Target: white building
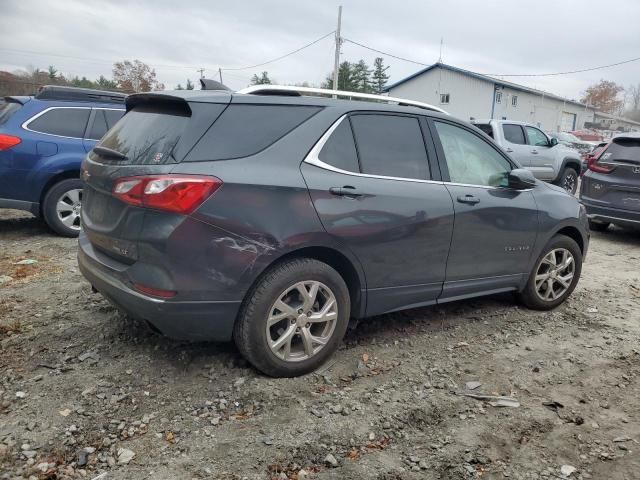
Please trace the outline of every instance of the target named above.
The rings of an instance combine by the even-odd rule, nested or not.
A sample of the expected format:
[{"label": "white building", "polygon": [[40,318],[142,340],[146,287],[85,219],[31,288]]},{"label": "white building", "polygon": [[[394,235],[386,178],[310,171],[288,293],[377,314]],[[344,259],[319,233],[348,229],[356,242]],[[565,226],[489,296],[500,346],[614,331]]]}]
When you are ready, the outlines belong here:
[{"label": "white building", "polygon": [[504,119],[528,122],[548,131],[569,131],[584,128],[586,122],[594,123],[594,109],[576,101],[567,99],[542,91],[479,74],[441,63],[437,63],[389,86],[384,90],[392,96],[419,101],[439,106],[454,116],[467,120],[472,119]]},{"label": "white building", "polygon": [[595,114],[594,123],[592,127],[601,129],[619,131],[632,132],[636,132],[640,131],[640,122],[634,121],[629,119],[608,114],[601,112],[596,112]]}]

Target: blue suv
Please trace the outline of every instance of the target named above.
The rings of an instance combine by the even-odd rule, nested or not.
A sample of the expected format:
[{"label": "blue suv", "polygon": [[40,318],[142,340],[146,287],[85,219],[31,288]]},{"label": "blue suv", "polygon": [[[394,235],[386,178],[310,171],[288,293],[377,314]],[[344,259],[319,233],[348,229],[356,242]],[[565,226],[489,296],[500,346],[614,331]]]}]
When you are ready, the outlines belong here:
[{"label": "blue suv", "polygon": [[9,96],[0,101],[0,207],[25,210],[43,218],[51,229],[60,235],[72,237],[79,235],[82,192],[80,169],[82,160],[98,141],[123,115],[126,95],[119,93],[58,86],[45,86],[34,96]]}]

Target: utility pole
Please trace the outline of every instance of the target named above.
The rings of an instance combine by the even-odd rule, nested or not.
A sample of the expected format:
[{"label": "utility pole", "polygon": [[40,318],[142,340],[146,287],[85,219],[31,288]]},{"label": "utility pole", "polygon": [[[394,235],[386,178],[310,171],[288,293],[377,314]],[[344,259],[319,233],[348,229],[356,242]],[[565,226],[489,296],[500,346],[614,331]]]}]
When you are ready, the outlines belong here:
[{"label": "utility pole", "polygon": [[335,38],[335,58],[334,62],[333,83],[333,89],[338,90],[339,71],[340,57],[340,51],[342,39],[341,38],[341,24],[342,6],[339,6],[338,20]]},{"label": "utility pole", "polygon": [[201,79],[204,78],[204,73],[205,69],[201,68],[200,69],[196,71],[200,72],[200,77]]},{"label": "utility pole", "polygon": [[220,67],[218,70],[220,83],[223,83],[222,70]]}]

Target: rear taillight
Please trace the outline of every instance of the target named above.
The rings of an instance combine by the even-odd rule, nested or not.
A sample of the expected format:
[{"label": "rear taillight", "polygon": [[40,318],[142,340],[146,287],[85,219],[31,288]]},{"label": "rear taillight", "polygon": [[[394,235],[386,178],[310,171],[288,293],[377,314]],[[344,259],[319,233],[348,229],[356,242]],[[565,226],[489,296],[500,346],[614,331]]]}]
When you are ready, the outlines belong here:
[{"label": "rear taillight", "polygon": [[616,168],[613,166],[607,166],[599,164],[597,159],[591,156],[588,160],[587,168],[592,171],[598,173],[602,173],[607,174],[612,172]]},{"label": "rear taillight", "polygon": [[184,175],[153,175],[145,176],[125,177],[117,180],[113,188],[113,194],[118,198],[128,204],[183,214],[188,214],[192,212],[218,189],[222,186],[223,182],[216,177],[208,176]]},{"label": "rear taillight", "polygon": [[18,137],[10,135],[2,134],[0,134],[0,151],[9,149],[21,143],[21,139]]},{"label": "rear taillight", "polygon": [[161,298],[165,298],[167,299],[176,296],[177,292],[172,290],[168,290],[160,289],[153,287],[146,286],[142,284],[138,283],[134,283],[133,285],[135,289],[141,293]]}]

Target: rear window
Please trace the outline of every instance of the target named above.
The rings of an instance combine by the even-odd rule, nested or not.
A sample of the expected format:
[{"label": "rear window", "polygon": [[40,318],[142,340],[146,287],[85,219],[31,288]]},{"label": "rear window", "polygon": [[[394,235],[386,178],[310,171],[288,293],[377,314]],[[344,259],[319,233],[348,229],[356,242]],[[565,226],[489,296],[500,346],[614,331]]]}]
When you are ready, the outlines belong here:
[{"label": "rear window", "polygon": [[12,115],[20,109],[22,105],[20,103],[13,101],[7,102],[0,102],[0,126],[6,123]]},{"label": "rear window", "polygon": [[502,129],[503,127],[504,136],[507,141],[514,144],[520,144],[524,145],[526,142],[523,129],[520,125],[508,124],[503,124]]},{"label": "rear window", "polygon": [[126,161],[117,161],[118,164],[158,164],[177,163],[171,154],[174,147],[180,138],[190,117],[189,109],[168,106],[164,107],[141,105],[135,107],[124,115],[120,121],[103,137],[99,145],[116,151],[128,157]]},{"label": "rear window", "polygon": [[321,107],[281,105],[250,105],[238,104],[229,106],[205,134],[185,160],[190,161],[224,160],[244,157],[256,154],[273,144],[319,111]]},{"label": "rear window", "polygon": [[42,133],[60,136],[76,138],[83,138],[90,112],[90,108],[72,108],[54,107],[49,110],[45,110],[42,114],[28,123],[26,127],[30,130]]},{"label": "rear window", "polygon": [[600,160],[607,162],[620,161],[624,162],[626,161],[637,164],[640,163],[640,138],[622,138],[618,139],[613,139],[613,141],[600,157]]}]

